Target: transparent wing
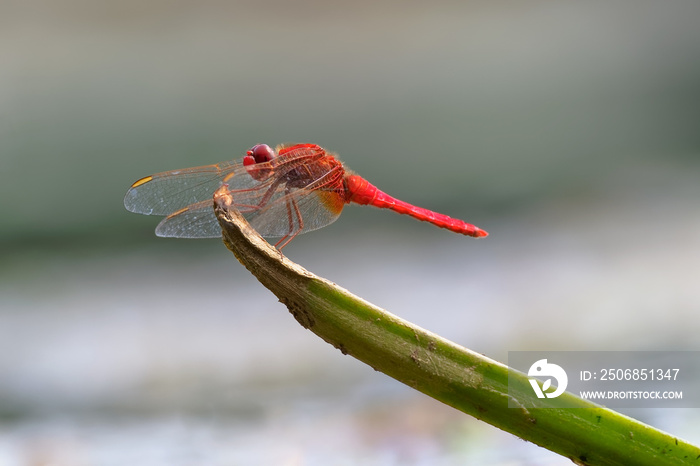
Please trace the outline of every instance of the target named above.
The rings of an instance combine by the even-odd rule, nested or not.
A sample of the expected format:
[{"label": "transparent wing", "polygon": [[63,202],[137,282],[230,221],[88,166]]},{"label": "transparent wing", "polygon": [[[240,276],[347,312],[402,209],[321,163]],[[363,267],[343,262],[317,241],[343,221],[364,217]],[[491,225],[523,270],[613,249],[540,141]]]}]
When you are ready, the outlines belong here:
[{"label": "transparent wing", "polygon": [[249,176],[243,176],[246,171],[241,161],[230,161],[216,164],[158,173],[141,179],[134,183],[127,192],[124,201],[125,208],[132,212],[150,215],[167,215],[180,210],[188,206],[211,198],[214,192],[224,179],[236,180],[240,183],[248,182],[253,185],[254,180]]},{"label": "transparent wing", "polygon": [[[282,237],[304,233],[318,229],[333,223],[339,216],[345,204],[345,199],[342,182],[343,170],[334,168],[331,172],[305,187],[298,189],[293,188],[281,189],[276,193],[276,199],[259,210],[241,211],[253,228],[265,237]],[[233,192],[234,202],[238,203]]]},{"label": "transparent wing", "polygon": [[187,238],[215,238],[221,236],[221,230],[213,209],[213,200],[208,201],[203,201],[189,206],[164,218],[158,225],[155,231],[157,236],[164,237]]},{"label": "transparent wing", "polygon": [[[284,237],[318,229],[331,223],[338,218],[345,203],[342,166],[338,165],[331,168],[313,182],[301,188],[290,187],[289,178],[292,167],[285,171],[286,175],[269,179],[251,188],[237,189],[230,189],[234,207],[242,213],[254,229],[264,237]],[[213,205],[210,199],[183,208],[166,217],[157,227],[156,232],[158,236],[186,238],[209,238],[221,236],[221,230],[213,211]]]},{"label": "transparent wing", "polygon": [[313,163],[325,155],[325,151],[316,145],[300,145],[291,147],[281,147],[282,154],[269,162],[246,167],[242,164],[242,159],[215,164],[158,173],[143,178],[135,182],[126,193],[124,204],[128,211],[149,215],[169,215],[191,205],[211,199],[215,190],[224,182],[233,190],[252,189],[260,185],[261,180],[284,176],[290,171],[303,164]]}]

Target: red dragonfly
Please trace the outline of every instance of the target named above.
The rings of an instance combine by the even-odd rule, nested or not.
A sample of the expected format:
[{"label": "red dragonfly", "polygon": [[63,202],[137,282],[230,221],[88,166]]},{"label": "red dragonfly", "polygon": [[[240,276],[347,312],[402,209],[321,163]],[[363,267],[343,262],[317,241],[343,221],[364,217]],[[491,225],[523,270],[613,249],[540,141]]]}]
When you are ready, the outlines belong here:
[{"label": "red dragonfly", "polygon": [[193,238],[221,237],[221,231],[212,206],[212,197],[215,190],[223,184],[227,185],[234,205],[261,236],[281,238],[275,245],[280,250],[299,234],[318,229],[328,225],[337,219],[346,203],[353,203],[389,209],[467,236],[486,237],[487,232],[463,221],[403,202],[388,195],[348,169],[332,154],[315,144],[281,145],[274,150],[266,144],[258,144],[250,149],[242,159],[204,166],[158,173],[136,181],[127,192],[124,203],[127,210],[141,214],[166,216],[156,228],[156,235],[164,237]]}]

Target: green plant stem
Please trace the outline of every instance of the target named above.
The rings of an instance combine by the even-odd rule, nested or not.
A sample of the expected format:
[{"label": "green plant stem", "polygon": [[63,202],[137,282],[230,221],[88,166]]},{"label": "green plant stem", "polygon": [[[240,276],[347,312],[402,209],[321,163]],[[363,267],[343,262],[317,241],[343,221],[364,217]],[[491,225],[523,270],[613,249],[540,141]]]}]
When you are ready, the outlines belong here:
[{"label": "green plant stem", "polygon": [[[331,282],[315,275],[289,260],[258,235],[235,209],[231,209],[226,191],[218,191],[215,197],[215,211],[222,227],[224,243],[247,269],[284,304],[301,325],[341,351],[398,380],[440,401],[510,433],[567,457],[578,464],[603,465],[641,465],[700,464],[700,449],[688,443],[628,417],[565,393],[567,403],[575,403],[580,408],[532,408],[527,405],[533,394],[526,375],[512,370],[500,363],[474,352],[388,313]],[[512,376],[510,394],[508,390],[508,374]],[[509,400],[521,407],[509,409]]]}]

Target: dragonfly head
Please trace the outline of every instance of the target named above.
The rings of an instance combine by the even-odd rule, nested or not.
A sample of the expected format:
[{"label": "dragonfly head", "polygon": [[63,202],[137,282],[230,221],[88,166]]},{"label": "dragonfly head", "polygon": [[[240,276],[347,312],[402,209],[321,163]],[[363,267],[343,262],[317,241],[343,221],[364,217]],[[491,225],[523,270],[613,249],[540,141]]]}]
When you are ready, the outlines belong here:
[{"label": "dragonfly head", "polygon": [[247,151],[247,156],[243,159],[247,161],[250,160],[246,165],[249,165],[253,163],[262,163],[271,161],[276,155],[274,150],[266,144],[257,144]]},{"label": "dragonfly head", "polygon": [[247,151],[246,155],[243,159],[243,165],[248,168],[248,173],[256,180],[261,181],[267,177],[270,171],[265,169],[256,170],[255,165],[269,162],[276,157],[275,151],[269,146],[265,144],[257,144]]}]

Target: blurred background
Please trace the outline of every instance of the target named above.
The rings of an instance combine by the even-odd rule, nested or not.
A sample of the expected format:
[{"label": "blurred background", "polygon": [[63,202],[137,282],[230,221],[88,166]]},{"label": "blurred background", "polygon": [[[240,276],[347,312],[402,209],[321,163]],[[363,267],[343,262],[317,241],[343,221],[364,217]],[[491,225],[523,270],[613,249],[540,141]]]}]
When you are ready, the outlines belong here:
[{"label": "blurred background", "polygon": [[[338,153],[347,165],[390,194],[478,225],[492,235],[478,242],[389,212],[351,205],[334,225],[296,239],[284,251],[292,260],[405,319],[504,363],[513,350],[697,350],[700,261],[700,4],[695,0],[590,2],[244,1],[170,2],[4,1],[0,11],[0,465],[477,464],[571,464],[562,458],[444,406],[349,358],[300,327],[275,297],[255,281],[218,240],[168,240],[153,236],[158,219],[127,213],[121,201],[131,182],[150,173],[238,158],[255,143],[313,142]],[[629,414],[695,443],[700,443],[698,410],[646,410]]]}]

